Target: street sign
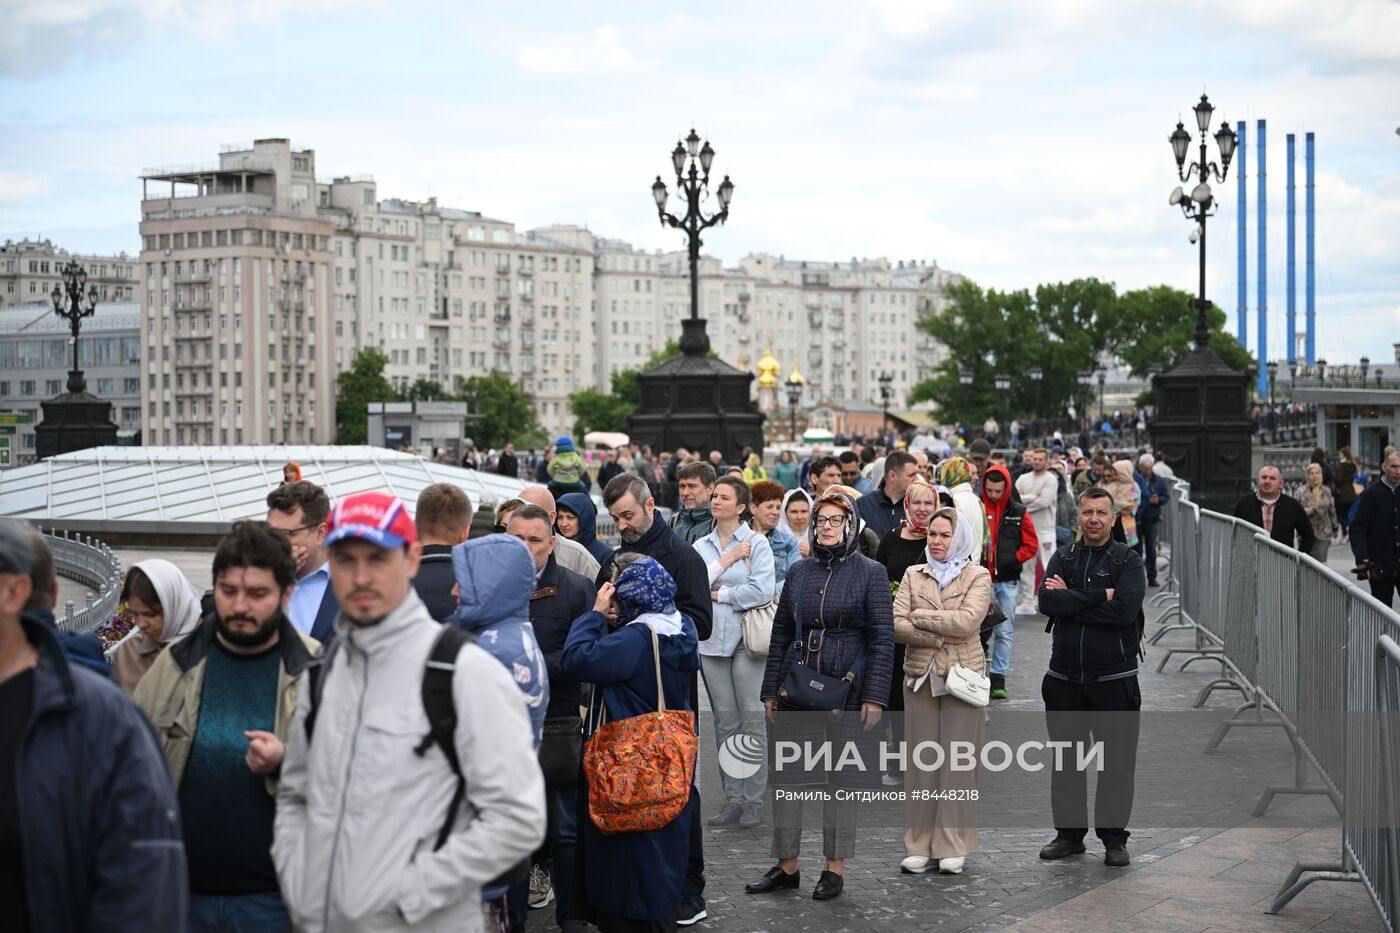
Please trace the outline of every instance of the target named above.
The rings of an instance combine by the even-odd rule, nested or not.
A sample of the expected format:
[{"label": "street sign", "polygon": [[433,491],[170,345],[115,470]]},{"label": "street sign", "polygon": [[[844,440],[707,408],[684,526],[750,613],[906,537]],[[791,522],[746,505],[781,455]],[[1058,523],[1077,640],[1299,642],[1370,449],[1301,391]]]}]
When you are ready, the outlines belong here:
[{"label": "street sign", "polygon": [[13,435],[16,433],[17,429],[16,425],[8,425],[0,422],[0,436]]},{"label": "street sign", "polygon": [[0,468],[8,467],[12,464],[11,457],[10,438],[7,436],[0,436]]},{"label": "street sign", "polygon": [[30,424],[33,419],[32,413],[26,412],[0,413],[0,425]]}]

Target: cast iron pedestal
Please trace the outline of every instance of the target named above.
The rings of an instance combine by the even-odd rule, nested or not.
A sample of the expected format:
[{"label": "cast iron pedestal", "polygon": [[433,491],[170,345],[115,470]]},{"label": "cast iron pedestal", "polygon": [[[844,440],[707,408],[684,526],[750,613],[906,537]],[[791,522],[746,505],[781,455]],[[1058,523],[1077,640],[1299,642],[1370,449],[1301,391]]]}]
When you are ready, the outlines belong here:
[{"label": "cast iron pedestal", "polygon": [[638,375],[640,407],[628,416],[629,434],[633,443],[650,445],[655,452],[683,447],[703,454],[717,449],[732,463],[746,445],[758,451],[763,449],[762,425],[765,417],[751,401],[749,388],[753,375],[707,355],[709,346],[704,319],[684,319],[680,346],[684,355],[664,362],[653,370]]},{"label": "cast iron pedestal", "polygon": [[1150,426],[1154,448],[1162,453],[1177,477],[1191,482],[1191,499],[1203,507],[1230,515],[1237,500],[1251,489],[1252,449],[1255,427],[1247,412],[1248,375],[1229,368],[1210,347],[1197,344],[1175,369],[1155,377],[1154,390],[1157,412]]},{"label": "cast iron pedestal", "polygon": [[37,458],[43,460],[59,454],[96,447],[116,445],[118,427],[111,419],[111,403],[87,392],[85,381],[81,371],[70,371],[67,387],[69,391],[52,399],[41,402],[42,420],[35,428]]}]

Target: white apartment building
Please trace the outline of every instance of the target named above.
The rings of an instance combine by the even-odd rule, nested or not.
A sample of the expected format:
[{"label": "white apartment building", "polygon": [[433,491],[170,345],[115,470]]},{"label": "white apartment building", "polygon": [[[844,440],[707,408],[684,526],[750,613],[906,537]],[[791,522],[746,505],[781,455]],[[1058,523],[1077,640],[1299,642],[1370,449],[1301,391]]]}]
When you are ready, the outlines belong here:
[{"label": "white apartment building", "polygon": [[24,239],[16,242],[8,240],[0,247],[0,307],[11,307],[50,300],[49,296],[55,286],[62,287],[61,273],[64,265],[75,260],[85,268],[88,287],[97,289],[98,303],[135,302],[137,261],[124,252],[114,256],[76,254],[56,247],[48,239],[34,240]]},{"label": "white apartment building", "polygon": [[547,432],[559,433],[572,427],[567,395],[591,381],[595,340],[591,304],[593,260],[591,235],[575,227],[556,227],[520,234],[512,224],[469,211],[440,207],[434,198],[424,202],[377,198],[373,179],[345,177],[319,187],[320,216],[333,224],[336,369],[346,369],[363,346],[377,346],[390,359],[384,375],[401,391],[420,379],[437,382],[448,392],[455,390],[456,378],[501,371],[535,398],[537,416]]},{"label": "white apartment building", "polygon": [[317,215],[314,151],[294,151],[287,139],[262,139],[247,147],[224,147],[216,164],[144,171],[138,289],[144,336],[142,397],[144,440],[147,445],[220,444],[314,444],[334,441],[334,367],[332,353],[332,224]]},{"label": "white apartment building", "polygon": [[[717,258],[701,257],[698,304],[715,352],[741,369],[751,369],[769,346],[787,374],[795,366],[807,380],[804,405],[824,401],[878,401],[880,372],[890,372],[896,399],[903,399],[914,384],[929,376],[944,354],[940,347],[917,327],[917,318],[943,307],[945,290],[957,277],[932,263],[853,259],[848,263],[799,261],[759,254],[743,258],[737,268],[725,269]],[[638,365],[680,331],[680,320],[689,313],[689,261],[685,252],[645,253],[613,239],[596,241],[595,293],[599,330],[597,385],[606,388],[611,371]]]}]

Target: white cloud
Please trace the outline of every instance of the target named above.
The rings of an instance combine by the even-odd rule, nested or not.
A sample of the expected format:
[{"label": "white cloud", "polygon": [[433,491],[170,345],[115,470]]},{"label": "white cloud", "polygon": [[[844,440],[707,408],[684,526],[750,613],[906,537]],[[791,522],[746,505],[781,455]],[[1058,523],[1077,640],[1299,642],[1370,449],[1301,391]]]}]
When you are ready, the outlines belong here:
[{"label": "white cloud", "polygon": [[589,36],[559,36],[523,45],[518,60],[522,70],[532,73],[555,75],[578,75],[624,73],[647,70],[655,66],[655,61],[638,60],[624,43],[620,29],[613,25],[602,25]]},{"label": "white cloud", "polygon": [[0,203],[11,204],[45,195],[53,190],[54,184],[51,178],[27,172],[0,170]]}]

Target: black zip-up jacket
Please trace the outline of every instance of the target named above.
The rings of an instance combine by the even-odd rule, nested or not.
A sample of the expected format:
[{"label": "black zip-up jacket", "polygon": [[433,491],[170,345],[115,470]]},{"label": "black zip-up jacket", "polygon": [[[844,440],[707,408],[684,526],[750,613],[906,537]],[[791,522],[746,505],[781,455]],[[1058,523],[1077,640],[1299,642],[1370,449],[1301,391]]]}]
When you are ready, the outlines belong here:
[{"label": "black zip-up jacket", "polygon": [[457,609],[458,599],[452,595],[451,590],[456,583],[451,560],[451,545],[424,545],[422,559],[417,575],[412,581],[414,588],[435,621],[442,622]]},{"label": "black zip-up jacket", "polygon": [[1359,498],[1350,527],[1350,542],[1354,557],[1359,561],[1371,561],[1378,570],[1392,578],[1400,569],[1400,487],[1392,488],[1382,480],[1368,487]]},{"label": "black zip-up jacket", "polygon": [[[1112,559],[1109,545],[1095,549],[1081,542],[1059,548],[1050,560],[1044,577],[1060,576],[1069,585],[1067,589],[1041,588],[1038,608],[1052,621],[1052,646],[1049,664],[1050,674],[1080,684],[1131,676],[1136,673],[1138,644],[1137,620],[1146,592],[1146,577],[1141,557],[1129,549],[1111,601],[1105,591],[1114,585],[1111,581]],[[1075,547],[1081,549],[1072,579],[1066,574]]]}]

